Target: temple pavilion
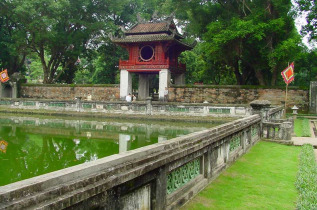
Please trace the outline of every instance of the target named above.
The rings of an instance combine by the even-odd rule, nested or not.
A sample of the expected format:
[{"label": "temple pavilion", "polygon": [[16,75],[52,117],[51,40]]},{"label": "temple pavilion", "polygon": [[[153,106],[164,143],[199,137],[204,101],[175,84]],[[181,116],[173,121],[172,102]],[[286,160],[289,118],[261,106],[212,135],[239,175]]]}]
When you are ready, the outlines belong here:
[{"label": "temple pavilion", "polygon": [[182,41],[184,38],[178,31],[172,17],[169,17],[163,21],[152,17],[152,20],[147,22],[138,18],[138,23],[127,30],[123,30],[123,37],[111,37],[112,41],[127,50],[129,54],[129,60],[119,60],[120,80],[120,98],[124,99],[127,94],[132,93],[132,74],[138,74],[139,78],[138,95],[138,100],[143,100],[149,96],[149,75],[154,74],[159,74],[159,100],[163,100],[165,89],[169,87],[171,83],[171,75],[173,76],[175,85],[181,85],[185,84],[185,76],[186,66],[178,61],[178,57],[183,51],[192,49],[195,44],[189,45]]}]

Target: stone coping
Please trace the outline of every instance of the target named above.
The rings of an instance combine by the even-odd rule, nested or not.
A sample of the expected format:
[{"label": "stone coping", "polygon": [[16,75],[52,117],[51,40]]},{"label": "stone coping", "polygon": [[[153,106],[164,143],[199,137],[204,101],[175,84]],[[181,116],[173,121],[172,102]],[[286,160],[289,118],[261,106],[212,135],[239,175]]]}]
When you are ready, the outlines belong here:
[{"label": "stone coping", "polygon": [[106,119],[104,118],[113,119],[117,119],[124,120],[122,119],[133,120],[145,120],[164,121],[168,121],[172,122],[174,121],[195,122],[201,123],[212,122],[226,122],[241,118],[242,116],[239,117],[235,116],[221,116],[221,119],[217,116],[197,116],[187,115],[189,116],[181,115],[155,115],[137,114],[115,113],[93,112],[80,112],[72,111],[54,110],[32,109],[23,109],[0,106],[0,113],[22,114],[29,115],[44,115],[54,117],[72,117],[79,118],[77,117],[83,118]]},{"label": "stone coping", "polygon": [[[170,86],[173,88],[205,88],[224,89],[278,89],[285,90],[285,86],[269,86],[251,85],[210,85],[206,84],[198,85],[194,85],[190,84],[186,85],[176,85],[174,84]],[[309,90],[309,87],[303,86],[289,86],[288,89],[291,90]]]},{"label": "stone coping", "polygon": [[[250,105],[248,104],[224,104],[204,103],[190,103],[172,102],[168,102],[152,101],[152,105],[164,105],[183,106],[206,106],[225,107],[250,107]],[[15,98],[17,99],[9,98],[0,98],[0,101],[30,101],[49,102],[67,102],[76,103],[76,99],[72,100],[64,100],[48,99],[28,98]],[[142,104],[146,105],[146,101],[134,101],[130,103],[125,101],[120,100],[114,101],[101,101],[89,100],[91,101],[85,100],[81,100],[82,103],[98,103],[103,104],[101,103],[108,104],[127,104],[125,105],[133,104]]]}]

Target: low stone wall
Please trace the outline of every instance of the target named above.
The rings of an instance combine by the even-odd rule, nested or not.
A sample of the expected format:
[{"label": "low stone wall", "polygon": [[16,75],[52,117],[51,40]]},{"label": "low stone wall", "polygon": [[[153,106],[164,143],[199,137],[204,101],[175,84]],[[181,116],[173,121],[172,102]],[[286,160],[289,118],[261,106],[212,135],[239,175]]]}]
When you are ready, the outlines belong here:
[{"label": "low stone wall", "polygon": [[32,98],[62,100],[72,100],[77,97],[81,97],[82,99],[86,99],[89,93],[91,95],[91,99],[97,101],[115,101],[119,100],[120,94],[119,85],[93,85],[89,86],[71,85],[42,85],[36,84],[38,85],[22,85],[20,91],[20,96],[23,98]]},{"label": "low stone wall", "polygon": [[13,99],[8,99],[0,98],[0,106],[5,106],[16,109],[49,110],[63,111],[104,113],[119,114],[130,114],[153,115],[166,115],[199,116],[209,116],[232,117],[242,117],[251,115],[251,108],[247,105],[216,105],[203,103],[199,104],[173,103],[169,103],[153,102],[149,100],[145,102],[139,101],[130,103],[123,101],[116,101],[112,102],[108,101],[90,101],[78,99],[72,100],[47,100],[23,98]]},{"label": "low stone wall", "polygon": [[[169,88],[168,102],[195,103],[200,103],[207,101],[212,104],[248,104],[254,100],[269,100],[274,105],[281,105],[285,100],[285,88],[265,88],[254,86],[255,87],[245,86],[198,86],[191,86],[193,87],[183,86],[173,86]],[[72,100],[76,97],[80,97],[85,100],[90,92],[93,101],[120,101],[120,94],[119,85],[89,85],[91,86],[83,85],[43,85],[37,84],[35,85],[25,84],[21,86],[20,95],[23,98],[36,98],[43,99],[66,100]],[[288,107],[295,105],[300,108],[300,111],[307,111],[309,107],[309,90],[306,90],[295,87],[289,87],[288,94]]]},{"label": "low stone wall", "polygon": [[247,117],[206,130],[201,131],[167,141],[111,156],[94,161],[36,177],[0,187],[0,209],[14,209],[37,208],[62,209],[62,208],[81,209],[101,208],[108,209],[174,209],[179,207],[201,190],[216,176],[233,161],[244,153],[260,139],[261,118],[258,114]]},{"label": "low stone wall", "polygon": [[[183,86],[174,86],[169,88],[169,101],[172,102],[197,103],[201,103],[205,101],[214,104],[248,104],[252,101],[257,100],[268,100],[274,105],[281,105],[285,100],[285,88],[269,88],[253,87],[255,88],[240,86],[195,86],[191,87]],[[307,111],[309,106],[309,90],[304,90],[294,87],[289,87],[288,94],[288,107],[291,107],[295,105],[299,107],[301,111]]]}]

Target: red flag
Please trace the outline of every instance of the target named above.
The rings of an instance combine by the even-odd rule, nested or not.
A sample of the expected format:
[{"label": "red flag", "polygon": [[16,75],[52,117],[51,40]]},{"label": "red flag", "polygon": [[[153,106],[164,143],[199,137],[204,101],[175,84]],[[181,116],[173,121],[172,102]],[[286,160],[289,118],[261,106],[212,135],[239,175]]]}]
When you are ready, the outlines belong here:
[{"label": "red flag", "polygon": [[291,83],[294,79],[294,62],[292,62],[288,67],[281,72],[281,74],[286,84],[287,84]]},{"label": "red flag", "polygon": [[8,72],[7,74],[7,69],[6,69],[0,72],[0,79],[2,83],[4,83],[8,81],[9,79]]}]

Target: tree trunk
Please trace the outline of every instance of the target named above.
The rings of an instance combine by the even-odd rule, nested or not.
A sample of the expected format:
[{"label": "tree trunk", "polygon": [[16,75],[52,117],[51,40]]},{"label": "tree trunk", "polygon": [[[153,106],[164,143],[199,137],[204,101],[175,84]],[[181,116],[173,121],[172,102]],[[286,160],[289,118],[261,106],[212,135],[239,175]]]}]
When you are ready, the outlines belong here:
[{"label": "tree trunk", "polygon": [[275,64],[272,68],[272,72],[271,85],[274,86],[276,85],[277,75],[277,69]]},{"label": "tree trunk", "polygon": [[238,61],[235,61],[233,65],[234,70],[234,74],[235,74],[238,85],[243,85],[245,84],[241,74],[240,74]]},{"label": "tree trunk", "polygon": [[255,73],[256,77],[258,80],[260,85],[265,86],[266,84],[264,77],[261,71],[262,70],[256,69],[255,68]]}]

